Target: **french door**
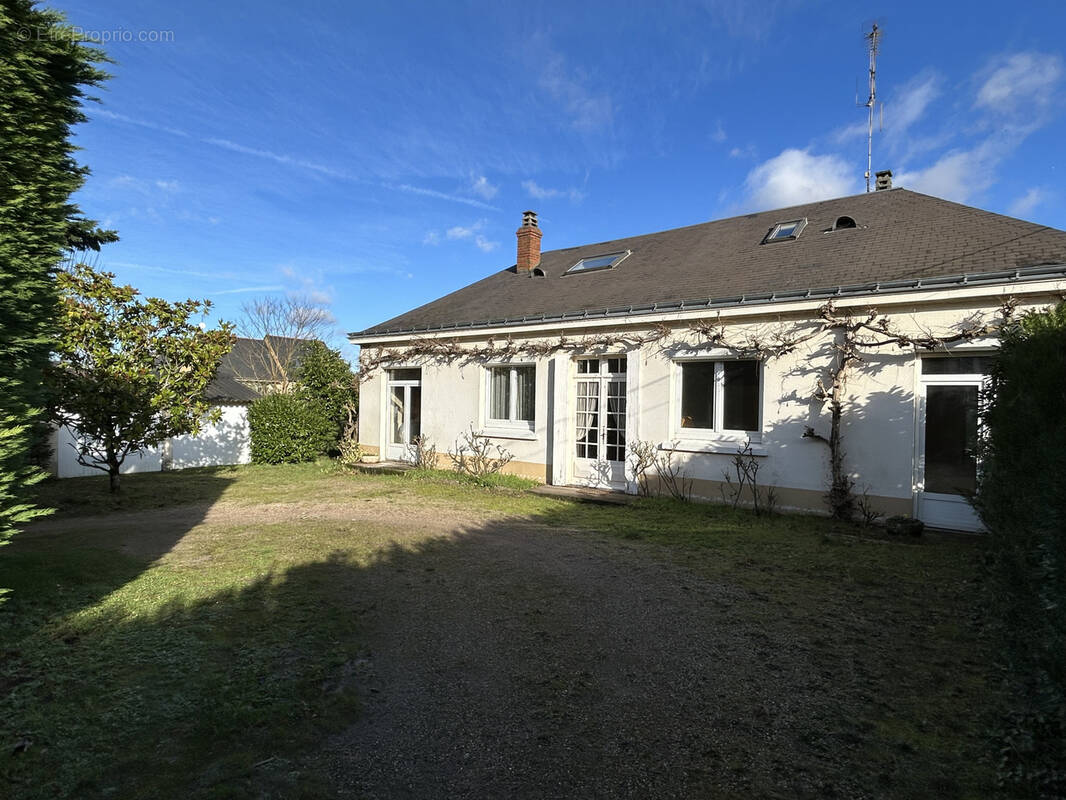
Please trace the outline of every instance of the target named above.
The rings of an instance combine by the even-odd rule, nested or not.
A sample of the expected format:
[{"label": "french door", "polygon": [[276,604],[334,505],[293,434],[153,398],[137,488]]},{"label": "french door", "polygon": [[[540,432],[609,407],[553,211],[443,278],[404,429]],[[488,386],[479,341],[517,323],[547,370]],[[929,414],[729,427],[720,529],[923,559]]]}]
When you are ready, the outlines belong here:
[{"label": "french door", "polygon": [[605,488],[620,488],[625,482],[626,434],[626,356],[605,358],[581,358],[576,363],[575,445],[574,480],[578,484]]},{"label": "french door", "polygon": [[391,460],[409,460],[411,456],[411,442],[421,434],[421,370],[417,368],[390,369],[387,385],[388,397],[388,432],[387,457]]},{"label": "french door", "polygon": [[918,517],[932,527],[971,531],[982,531],[982,524],[970,501],[977,484],[979,465],[976,450],[980,426],[979,399],[989,360],[983,355],[923,359],[919,392]]}]

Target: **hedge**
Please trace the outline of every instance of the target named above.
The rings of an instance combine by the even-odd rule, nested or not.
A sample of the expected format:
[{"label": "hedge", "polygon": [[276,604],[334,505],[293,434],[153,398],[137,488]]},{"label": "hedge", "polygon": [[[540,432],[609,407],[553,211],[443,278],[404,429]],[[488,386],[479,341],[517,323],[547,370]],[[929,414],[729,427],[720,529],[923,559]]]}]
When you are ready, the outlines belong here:
[{"label": "hedge", "polygon": [[1003,782],[1015,792],[1032,797],[1066,797],[1066,541],[1066,303],[1049,311],[1023,315],[1005,330],[981,411],[986,431],[981,449],[981,473],[976,501],[987,529],[993,618],[1002,631],[1005,674],[1015,702],[1013,712],[1000,731],[999,769]]},{"label": "hedge", "polygon": [[249,408],[248,417],[251,440],[251,457],[253,462],[272,464],[310,461],[327,452],[336,442],[336,426],[321,401],[302,391],[266,395],[255,400]]},{"label": "hedge", "polygon": [[319,340],[310,343],[302,352],[296,379],[307,395],[319,400],[334,428],[330,450],[335,449],[348,418],[349,410],[354,414],[357,410],[358,402],[357,383],[349,365],[337,350],[330,348]]}]

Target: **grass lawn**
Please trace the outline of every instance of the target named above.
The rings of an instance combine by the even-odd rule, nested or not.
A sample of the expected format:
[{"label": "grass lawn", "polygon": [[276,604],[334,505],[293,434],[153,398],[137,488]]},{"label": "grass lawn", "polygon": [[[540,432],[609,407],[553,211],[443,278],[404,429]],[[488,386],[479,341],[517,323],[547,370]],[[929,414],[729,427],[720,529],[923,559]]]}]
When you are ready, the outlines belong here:
[{"label": "grass lawn", "polygon": [[330,777],[314,767],[314,752],[329,734],[342,729],[360,714],[359,671],[368,654],[356,607],[375,600],[355,593],[353,576],[386,558],[389,548],[415,548],[436,517],[481,521],[520,517],[589,537],[606,537],[628,554],[677,563],[708,581],[741,588],[749,600],[735,610],[754,636],[786,632],[807,642],[820,679],[836,681],[851,732],[849,767],[873,796],[988,797],[992,769],[983,759],[985,731],[999,711],[986,642],[977,626],[979,549],[971,539],[930,537],[915,542],[887,541],[825,520],[787,514],[764,520],[720,507],[650,500],[623,507],[594,506],[532,495],[515,486],[481,488],[429,473],[400,476],[353,475],[322,463],[287,467],[249,467],[128,476],[120,500],[106,495],[106,477],[45,483],[39,493],[59,511],[0,550],[0,794],[16,797],[322,797],[334,792]]}]

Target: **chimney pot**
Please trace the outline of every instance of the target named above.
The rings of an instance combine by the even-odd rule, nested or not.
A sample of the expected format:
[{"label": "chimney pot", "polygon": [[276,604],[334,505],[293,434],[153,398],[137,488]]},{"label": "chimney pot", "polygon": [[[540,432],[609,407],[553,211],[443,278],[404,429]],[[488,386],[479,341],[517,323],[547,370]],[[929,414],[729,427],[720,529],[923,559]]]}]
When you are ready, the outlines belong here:
[{"label": "chimney pot", "polygon": [[875,187],[876,191],[888,190],[892,188],[892,174],[891,170],[883,170],[875,173],[876,181]]},{"label": "chimney pot", "polygon": [[524,211],[522,223],[516,232],[517,238],[517,259],[516,264],[518,274],[529,275],[535,267],[539,265],[541,259],[540,250],[540,244],[542,233],[538,226],[536,211]]}]

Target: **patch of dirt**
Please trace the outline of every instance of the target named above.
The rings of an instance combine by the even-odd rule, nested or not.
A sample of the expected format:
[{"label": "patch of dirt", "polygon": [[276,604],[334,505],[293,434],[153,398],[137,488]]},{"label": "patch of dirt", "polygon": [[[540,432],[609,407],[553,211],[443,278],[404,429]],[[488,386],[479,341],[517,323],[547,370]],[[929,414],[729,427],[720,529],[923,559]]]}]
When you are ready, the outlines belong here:
[{"label": "patch of dirt", "polygon": [[349,587],[372,656],[359,676],[366,712],[351,728],[326,743],[312,770],[328,769],[341,795],[371,798],[598,797],[626,798],[872,796],[852,776],[847,762],[863,741],[861,726],[838,712],[840,700],[807,642],[780,630],[761,630],[734,614],[734,608],[766,602],[651,558],[645,550],[587,533],[575,534],[507,519],[476,526],[418,552],[394,553],[374,569],[358,573]]}]

